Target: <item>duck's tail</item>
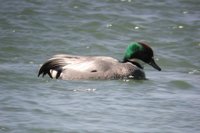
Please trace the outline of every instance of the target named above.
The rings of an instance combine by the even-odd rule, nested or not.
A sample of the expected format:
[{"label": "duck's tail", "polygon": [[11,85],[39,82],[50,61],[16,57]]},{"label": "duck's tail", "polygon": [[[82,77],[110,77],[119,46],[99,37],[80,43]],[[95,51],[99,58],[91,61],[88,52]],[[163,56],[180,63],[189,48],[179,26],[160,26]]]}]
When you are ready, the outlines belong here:
[{"label": "duck's tail", "polygon": [[49,77],[53,79],[54,78],[58,79],[60,76],[63,70],[63,68],[66,64],[63,59],[59,58],[53,58],[49,60],[42,65],[38,73],[38,78],[42,73],[42,77],[44,77],[47,73],[49,76]]}]

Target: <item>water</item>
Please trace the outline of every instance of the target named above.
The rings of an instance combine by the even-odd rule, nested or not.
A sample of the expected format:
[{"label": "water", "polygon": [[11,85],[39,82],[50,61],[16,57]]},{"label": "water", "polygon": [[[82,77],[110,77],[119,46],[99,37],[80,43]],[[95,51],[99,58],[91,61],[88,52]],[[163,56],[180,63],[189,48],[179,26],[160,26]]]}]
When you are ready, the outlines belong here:
[{"label": "water", "polygon": [[[200,2],[196,0],[176,0],[172,1],[152,0],[148,1],[122,0],[107,0],[97,1],[91,0],[77,1],[51,0],[47,1],[35,0],[17,0],[13,1],[1,0],[0,9],[0,103],[0,133],[98,133],[123,133],[127,132],[142,133],[144,132],[157,133],[186,133],[190,132],[195,133],[200,131],[200,82],[200,56],[199,52],[200,48],[199,30],[200,24],[199,8]],[[44,78],[38,78],[37,73],[39,68],[42,63],[53,55],[58,53],[62,53],[86,55],[103,55],[110,56],[121,59],[125,48],[130,42],[141,40],[148,42],[154,48],[156,61],[161,67],[163,71],[159,72],[145,64],[145,70],[148,80],[140,81],[125,81],[121,80],[95,81],[72,81],[52,80],[48,77]]]}]

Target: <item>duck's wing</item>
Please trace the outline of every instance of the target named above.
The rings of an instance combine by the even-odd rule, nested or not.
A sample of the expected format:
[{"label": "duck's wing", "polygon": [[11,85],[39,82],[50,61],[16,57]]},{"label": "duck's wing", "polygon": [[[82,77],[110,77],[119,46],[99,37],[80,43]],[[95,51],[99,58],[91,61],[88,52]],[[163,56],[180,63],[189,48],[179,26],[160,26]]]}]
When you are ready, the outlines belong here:
[{"label": "duck's wing", "polygon": [[58,55],[54,55],[51,59],[48,60],[60,59],[64,59],[62,60],[64,61],[66,65],[73,64],[75,64],[83,62],[90,59],[92,57],[86,56],[79,56],[75,55],[61,54],[56,54]]},{"label": "duck's wing", "polygon": [[[42,76],[45,76],[47,73],[52,79],[53,77],[58,78],[65,67],[77,65],[75,64],[80,64],[85,61],[90,60],[88,59],[92,57],[82,56],[68,55],[64,54],[60,54],[58,55],[54,55],[53,58],[50,59],[43,64],[40,69],[38,74],[38,78],[42,73]],[[54,73],[56,70],[56,75],[54,75]]]},{"label": "duck's wing", "polygon": [[[44,76],[47,74],[52,78],[57,78],[61,77],[62,78],[61,74],[64,74],[65,77],[69,75],[75,76],[80,75],[89,75],[92,73],[100,72],[101,74],[110,69],[110,67],[111,67],[119,61],[111,57],[99,56],[79,56],[71,55],[59,54],[61,55],[56,55],[54,56],[42,65],[39,71],[38,75],[39,77],[42,73],[42,76]],[[76,74],[76,75],[73,74],[77,73]]]}]

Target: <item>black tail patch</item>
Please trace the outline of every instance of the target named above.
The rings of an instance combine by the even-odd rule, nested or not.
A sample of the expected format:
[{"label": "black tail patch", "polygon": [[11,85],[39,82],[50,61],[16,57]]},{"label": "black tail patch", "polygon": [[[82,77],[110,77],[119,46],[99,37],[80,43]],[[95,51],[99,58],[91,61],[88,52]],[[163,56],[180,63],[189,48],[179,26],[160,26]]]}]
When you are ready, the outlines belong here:
[{"label": "black tail patch", "polygon": [[[63,66],[67,65],[64,61],[63,59],[57,58],[53,58],[55,59],[51,59],[44,63],[41,67],[38,74],[38,78],[42,73],[42,77],[43,77],[47,74],[48,74],[50,78],[54,78],[58,79],[63,70]],[[57,73],[55,77],[52,76],[51,71],[52,70],[58,71],[57,72]]]}]

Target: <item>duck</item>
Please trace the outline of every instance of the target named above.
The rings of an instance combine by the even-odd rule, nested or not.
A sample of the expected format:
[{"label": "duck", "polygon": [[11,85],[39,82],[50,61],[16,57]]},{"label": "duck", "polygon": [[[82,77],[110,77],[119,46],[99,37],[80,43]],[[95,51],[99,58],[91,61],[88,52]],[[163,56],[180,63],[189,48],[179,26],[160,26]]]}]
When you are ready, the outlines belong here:
[{"label": "duck", "polygon": [[156,63],[154,59],[154,54],[152,49],[147,43],[141,42],[133,42],[129,44],[125,50],[123,59],[121,60],[116,59],[112,57],[104,56],[83,56],[77,55],[59,54],[55,55],[44,63],[40,68],[38,74],[38,78],[41,74],[43,78],[46,75],[53,79],[72,80],[83,80],[100,79],[104,80],[111,79],[146,79],[145,72],[144,74],[144,69],[140,62],[141,61],[148,64],[154,68],[159,71],[161,71],[161,69]]}]

